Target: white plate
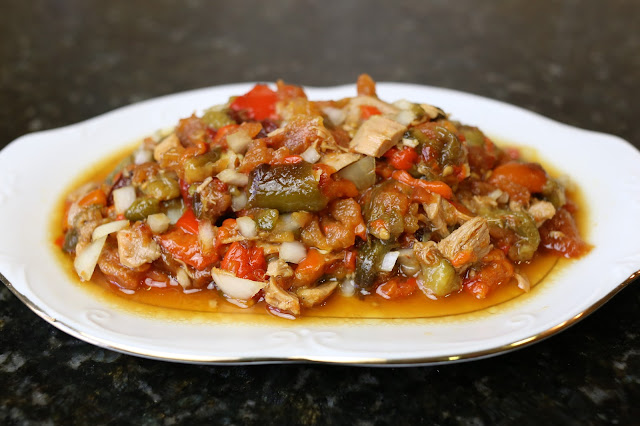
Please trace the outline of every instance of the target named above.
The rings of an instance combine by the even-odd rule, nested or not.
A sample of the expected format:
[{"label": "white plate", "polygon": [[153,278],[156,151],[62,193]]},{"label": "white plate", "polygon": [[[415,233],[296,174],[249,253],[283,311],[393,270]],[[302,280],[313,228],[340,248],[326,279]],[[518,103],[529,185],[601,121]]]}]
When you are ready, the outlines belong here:
[{"label": "white plate", "polygon": [[[438,363],[490,356],[541,340],[567,327],[605,302],[633,278],[640,267],[640,153],[628,143],[616,137],[570,127],[510,105],[464,93],[417,85],[378,83],[379,97],[391,101],[403,98],[437,105],[459,120],[479,127],[494,138],[536,148],[543,160],[572,177],[583,190],[590,215],[588,241],[596,247],[587,256],[561,270],[527,296],[478,314],[412,321],[357,320],[341,323],[275,322],[259,325],[153,318],[117,308],[81,288],[67,276],[53,252],[49,234],[50,216],[62,192],[90,165],[158,129],[174,125],[178,119],[249,90],[253,84],[228,85],[167,96],[125,107],[79,124],[20,137],[0,152],[0,271],[7,286],[36,313],[59,329],[87,342],[126,353],[152,358],[195,363],[257,363],[284,361],[314,361],[331,363],[408,365]],[[335,99],[356,94],[353,85],[330,88],[307,88],[311,99]]]}]

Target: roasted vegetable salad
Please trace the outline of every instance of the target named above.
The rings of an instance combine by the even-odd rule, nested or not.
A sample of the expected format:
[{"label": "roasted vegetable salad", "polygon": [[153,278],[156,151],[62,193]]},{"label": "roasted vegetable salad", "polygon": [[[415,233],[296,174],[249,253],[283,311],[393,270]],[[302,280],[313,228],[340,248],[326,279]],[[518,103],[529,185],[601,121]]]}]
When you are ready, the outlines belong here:
[{"label": "roasted vegetable salad", "polygon": [[85,183],[67,195],[59,247],[73,258],[75,271],[84,282],[99,274],[116,287],[128,292],[143,291],[151,286],[173,286],[187,292],[210,291],[241,307],[262,304],[275,315],[297,317],[335,297],[401,299],[414,294],[437,300],[459,292],[468,292],[480,300],[500,285],[515,285],[528,292],[529,281],[519,268],[544,250],[565,257],[579,257],[589,250],[575,223],[576,204],[567,196],[565,180],[552,177],[538,164],[525,161],[516,148],[500,148],[479,129],[453,120],[437,106],[400,100],[390,103],[377,97],[374,80],[362,74],[354,97],[329,101],[310,101],[302,88],[278,81],[274,88],[261,84],[221,105],[180,120],[173,130],[145,140],[102,181]]}]

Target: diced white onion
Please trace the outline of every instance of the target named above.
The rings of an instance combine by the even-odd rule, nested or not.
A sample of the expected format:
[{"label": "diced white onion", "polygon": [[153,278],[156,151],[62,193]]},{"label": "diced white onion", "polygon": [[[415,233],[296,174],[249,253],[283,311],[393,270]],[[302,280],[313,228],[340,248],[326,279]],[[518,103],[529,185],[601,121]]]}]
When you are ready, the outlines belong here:
[{"label": "diced white onion", "polygon": [[355,282],[353,278],[346,278],[340,285],[340,291],[343,296],[345,296],[350,297],[355,295],[356,291],[356,287]]},{"label": "diced white onion", "polygon": [[181,218],[184,213],[184,206],[180,204],[178,207],[171,208],[167,209],[166,214],[169,219],[170,223],[171,224],[175,224]]},{"label": "diced white onion", "polygon": [[527,276],[519,273],[515,273],[514,275],[517,281],[517,284],[520,289],[526,292],[530,292],[531,285],[529,280]]},{"label": "diced white onion", "polygon": [[226,141],[227,139],[227,144],[231,150],[235,151],[234,152],[243,154],[246,150],[252,139],[244,130],[240,130],[227,136]]},{"label": "diced white onion", "polygon": [[315,163],[320,159],[320,155],[317,151],[313,146],[311,146],[301,154],[300,154],[302,158],[306,161],[310,163]]},{"label": "diced white onion", "polygon": [[257,229],[255,221],[251,218],[247,216],[243,216],[236,219],[236,221],[240,234],[247,238],[252,238],[257,236]]},{"label": "diced white onion", "polygon": [[282,232],[288,232],[286,231],[292,232],[298,230],[302,227],[300,223],[295,219],[291,213],[279,215],[276,225],[277,231]]},{"label": "diced white onion", "polygon": [[147,217],[147,223],[152,231],[152,232],[156,234],[160,234],[166,231],[168,227],[171,222],[170,218],[164,213],[155,213],[157,214],[152,214]]},{"label": "diced white onion", "polygon": [[399,256],[399,252],[397,251],[389,251],[383,258],[379,268],[382,271],[388,272],[392,271],[394,267]]},{"label": "diced white onion", "polygon": [[217,175],[218,179],[223,182],[231,185],[242,186],[246,186],[248,183],[248,175],[236,171],[234,170],[226,169],[222,171]]},{"label": "diced white onion", "polygon": [[325,107],[321,109],[325,115],[326,114],[329,120],[333,125],[338,126],[344,122],[346,118],[346,113],[344,110],[332,107]]},{"label": "diced white onion", "polygon": [[293,242],[283,242],[280,247],[279,254],[280,259],[284,260],[285,262],[296,263],[296,264],[303,260],[307,255],[307,251],[305,245],[300,242],[295,241]]},{"label": "diced white onion", "polygon": [[232,197],[231,206],[233,211],[238,211],[244,209],[247,203],[247,195],[243,192],[239,193],[241,194]]},{"label": "diced white onion", "polygon": [[116,232],[129,226],[129,220],[119,220],[117,221],[110,222],[99,226],[94,229],[92,235],[92,240],[94,241],[98,239],[106,236],[114,232]]},{"label": "diced white onion", "polygon": [[410,147],[414,148],[418,146],[419,144],[418,140],[413,138],[403,138],[402,141],[403,144]]},{"label": "diced white onion", "polygon": [[209,251],[214,245],[214,240],[215,238],[213,226],[208,220],[203,220],[199,222],[198,229],[198,238],[201,246],[204,251]]},{"label": "diced white onion", "polygon": [[397,262],[399,265],[403,274],[406,276],[415,276],[419,273],[421,269],[420,265],[413,252],[414,251],[410,248],[399,250],[399,256]]},{"label": "diced white onion", "polygon": [[407,100],[405,99],[401,99],[396,101],[391,104],[402,110],[407,110],[412,108],[413,106],[413,104]]},{"label": "diced white onion", "polygon": [[176,274],[176,278],[181,287],[186,290],[187,289],[192,286],[191,285],[191,280],[189,276],[186,271],[182,268],[179,268]]},{"label": "diced white onion", "polygon": [[92,276],[96,266],[107,237],[105,236],[92,242],[83,250],[77,255],[74,261],[74,268],[82,281],[88,281]]},{"label": "diced white onion", "polygon": [[120,188],[116,189],[112,192],[113,196],[115,209],[118,214],[123,213],[131,206],[136,199],[136,192],[134,186],[125,186]]},{"label": "diced white onion", "polygon": [[356,162],[346,167],[338,172],[339,175],[344,178],[350,180],[356,185],[357,189],[361,191],[375,184],[376,179],[375,168],[375,158],[370,156],[366,156]]},{"label": "diced white onion", "polygon": [[416,118],[415,114],[412,111],[408,110],[402,110],[396,115],[395,120],[401,124],[407,126]]},{"label": "diced white onion", "polygon": [[152,161],[153,157],[153,153],[151,150],[145,149],[142,146],[134,152],[134,163],[137,165]]},{"label": "diced white onion", "polygon": [[267,285],[267,282],[260,282],[236,277],[236,276],[229,272],[218,268],[212,268],[211,275],[213,280],[220,291],[221,291],[229,297],[234,299],[249,300],[263,288]]}]

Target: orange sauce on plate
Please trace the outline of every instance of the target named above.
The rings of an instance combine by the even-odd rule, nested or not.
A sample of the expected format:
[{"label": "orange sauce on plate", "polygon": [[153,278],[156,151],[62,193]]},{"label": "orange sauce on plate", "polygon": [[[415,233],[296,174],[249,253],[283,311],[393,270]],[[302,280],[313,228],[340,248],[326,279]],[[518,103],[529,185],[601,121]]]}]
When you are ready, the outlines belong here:
[{"label": "orange sauce on plate", "polygon": [[[185,293],[179,285],[161,288],[155,287],[141,288],[134,292],[124,291],[107,281],[97,267],[90,283],[82,283],[75,273],[71,257],[62,252],[53,241],[60,238],[65,196],[71,190],[91,181],[102,181],[121,160],[132,153],[133,148],[127,148],[106,159],[81,176],[63,195],[56,208],[51,225],[51,235],[52,247],[69,277],[82,288],[122,308],[149,316],[160,315],[172,310],[176,318],[188,319],[190,315],[215,314],[232,319],[240,314],[246,319],[262,322],[268,317],[273,317],[265,308],[264,302],[242,308],[231,303],[215,290],[203,289]],[[491,291],[485,299],[476,299],[472,294],[462,291],[437,300],[428,299],[420,290],[406,298],[386,300],[374,293],[364,297],[358,296],[346,297],[339,294],[339,289],[321,306],[303,309],[304,320],[337,318],[342,319],[410,319],[442,317],[481,311],[504,303],[520,296],[527,297],[513,279],[509,284],[499,286]],[[550,274],[557,271],[567,260],[548,253],[538,252],[530,262],[518,266],[519,270],[529,278],[532,288],[543,283]],[[575,217],[581,233],[585,237],[587,217],[580,193],[576,191],[567,191],[567,195],[581,207]],[[528,160],[540,162],[532,149],[524,148]],[[546,166],[546,170],[551,174],[553,170]]]}]

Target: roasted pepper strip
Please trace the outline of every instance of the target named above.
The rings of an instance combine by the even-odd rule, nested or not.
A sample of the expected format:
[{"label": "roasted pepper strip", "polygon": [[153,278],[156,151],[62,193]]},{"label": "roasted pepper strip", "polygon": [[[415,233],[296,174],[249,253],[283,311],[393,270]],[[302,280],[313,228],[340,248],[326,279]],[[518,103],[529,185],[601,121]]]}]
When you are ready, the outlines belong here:
[{"label": "roasted pepper strip", "polygon": [[392,173],[392,178],[407,185],[415,187],[419,187],[431,192],[438,194],[447,199],[453,198],[453,191],[448,185],[440,181],[428,181],[414,178],[407,172],[403,170],[397,170]]},{"label": "roasted pepper strip", "polygon": [[303,210],[310,211],[319,211],[325,208],[327,204],[327,199],[321,191],[313,173],[312,166],[304,161],[294,164],[269,165],[263,164],[257,167],[250,175],[248,206],[252,207],[271,208],[276,209],[281,212],[291,212]]}]

